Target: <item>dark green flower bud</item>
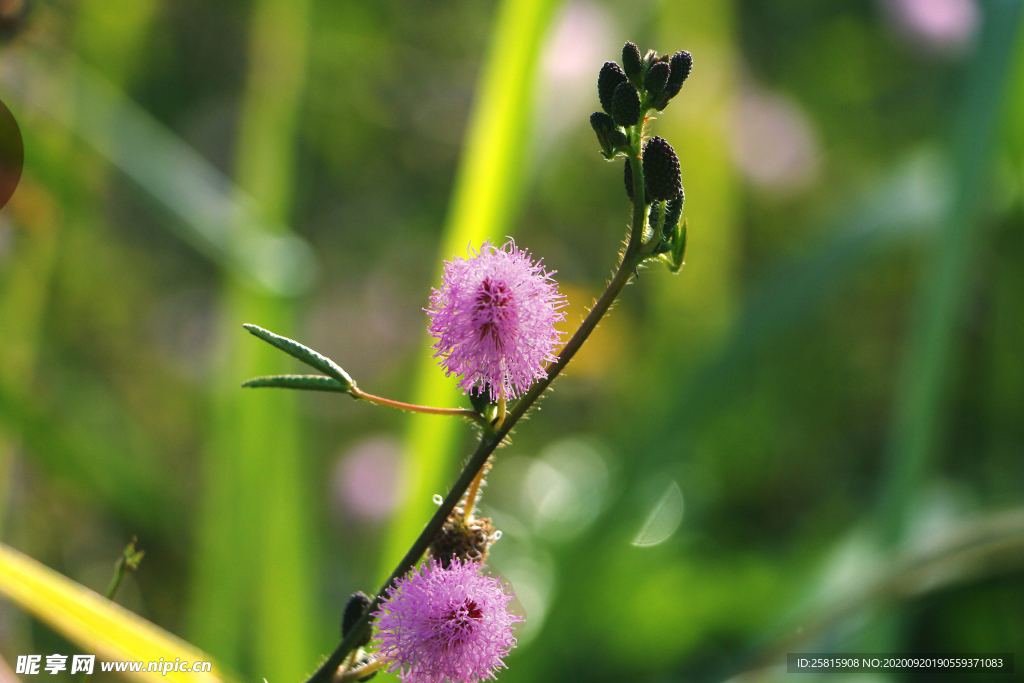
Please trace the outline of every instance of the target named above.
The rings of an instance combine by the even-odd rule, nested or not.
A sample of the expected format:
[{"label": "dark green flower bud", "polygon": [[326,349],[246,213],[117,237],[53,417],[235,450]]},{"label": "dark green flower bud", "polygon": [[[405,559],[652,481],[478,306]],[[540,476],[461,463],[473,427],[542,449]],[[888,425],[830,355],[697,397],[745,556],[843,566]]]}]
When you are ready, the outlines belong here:
[{"label": "dark green flower bud", "polygon": [[681,191],[679,195],[666,203],[666,213],[663,233],[666,238],[670,238],[681,217],[684,203],[684,193]]},{"label": "dark green flower bud", "polygon": [[645,89],[649,96],[653,99],[663,91],[670,75],[670,65],[660,61],[652,64],[645,77]]},{"label": "dark green flower bud", "polygon": [[641,106],[639,95],[635,87],[630,82],[623,82],[616,88],[613,96],[611,108],[611,115],[617,125],[625,127],[633,126],[639,121]]},{"label": "dark green flower bud", "polygon": [[[627,194],[630,200],[633,200],[633,176],[631,163],[629,158],[625,159],[624,182]],[[645,186],[645,204],[650,204],[651,202],[650,195]]]},{"label": "dark green flower bud", "polygon": [[[654,253],[663,253],[671,250],[671,243],[682,212],[684,197],[682,192],[679,196],[665,203],[665,216],[662,231],[661,242]],[[662,202],[656,201],[651,204],[649,215],[649,224],[652,230],[656,230],[660,219]]]},{"label": "dark green flower bud", "polygon": [[[356,592],[351,595],[346,604],[344,611],[342,623],[342,638],[346,637],[355,625],[364,614],[372,602],[369,597],[362,592]],[[362,647],[368,644],[371,639],[371,635],[368,629],[366,634],[357,645],[357,647]]]},{"label": "dark green flower bud", "polygon": [[[490,401],[488,388],[485,386],[483,387],[475,387],[469,391],[469,399],[474,410],[483,415],[487,415],[489,410],[492,405]],[[593,117],[591,117],[592,122],[593,124]]]},{"label": "dark green flower bud", "polygon": [[605,62],[599,73],[598,84],[598,91],[599,97],[602,107],[607,113],[611,114],[611,105],[614,92],[618,85],[627,81],[626,75],[618,65],[614,62]]},{"label": "dark green flower bud", "polygon": [[664,110],[671,98],[667,90],[662,90],[662,92],[649,103],[651,107],[660,112]]},{"label": "dark green flower bud", "polygon": [[[648,223],[652,231],[658,230],[658,223],[660,218],[661,208],[661,202],[656,202],[651,204],[648,216]],[[671,238],[671,232],[667,236],[663,228],[660,243],[655,248],[654,253],[659,254],[671,250],[671,245],[668,243]]]},{"label": "dark green flower bud", "polygon": [[603,153],[606,157],[610,157],[613,153],[613,149],[610,138],[611,132],[616,132],[616,128],[613,120],[609,115],[602,112],[594,112],[590,118],[590,123],[596,134]]},{"label": "dark green flower bud", "polygon": [[624,46],[622,52],[623,68],[627,77],[632,80],[636,81],[636,79],[642,76],[644,67],[641,55],[637,45],[630,41],[627,41]]},{"label": "dark green flower bud", "polygon": [[613,152],[624,151],[628,150],[629,146],[629,139],[627,135],[621,131],[616,129],[609,133],[609,141],[612,147]]},{"label": "dark green flower bud", "polygon": [[613,119],[607,114],[603,112],[594,112],[590,118],[590,122],[595,132],[599,134],[606,133],[615,129],[615,125]]},{"label": "dark green flower bud", "polygon": [[669,98],[674,97],[679,91],[683,83],[691,72],[693,63],[691,54],[686,51],[679,51],[672,56],[670,62],[671,71],[664,90],[669,94]]},{"label": "dark green flower bud", "polygon": [[643,152],[643,171],[646,189],[651,198],[658,200],[671,200],[682,192],[679,160],[671,146],[668,142],[659,136],[655,136],[648,141]]}]

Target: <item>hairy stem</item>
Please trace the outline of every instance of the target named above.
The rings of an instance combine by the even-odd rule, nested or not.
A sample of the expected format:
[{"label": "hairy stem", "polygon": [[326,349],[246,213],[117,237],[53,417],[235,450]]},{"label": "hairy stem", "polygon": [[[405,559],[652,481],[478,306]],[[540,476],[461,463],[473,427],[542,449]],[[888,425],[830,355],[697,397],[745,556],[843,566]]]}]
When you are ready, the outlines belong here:
[{"label": "hairy stem", "polygon": [[563,348],[555,362],[548,366],[546,376],[534,384],[497,428],[497,432],[485,433],[477,447],[447,495],[410,549],[380,590],[367,610],[336,649],[306,683],[329,683],[346,657],[366,635],[373,617],[388,590],[418,562],[463,495],[482,471],[490,456],[575,355],[622,291],[643,259],[640,252],[646,219],[645,190],[640,156],[643,131],[643,119],[630,130],[633,153],[628,157],[632,167],[634,204],[629,239],[617,271],[583,322]]}]

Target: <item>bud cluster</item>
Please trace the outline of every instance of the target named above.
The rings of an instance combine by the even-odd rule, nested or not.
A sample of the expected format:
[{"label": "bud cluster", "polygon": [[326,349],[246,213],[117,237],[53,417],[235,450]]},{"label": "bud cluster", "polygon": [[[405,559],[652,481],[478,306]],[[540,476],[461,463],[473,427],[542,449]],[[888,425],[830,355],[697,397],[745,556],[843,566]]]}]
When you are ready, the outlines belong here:
[{"label": "bud cluster", "polygon": [[598,75],[598,95],[603,110],[591,115],[591,124],[597,136],[603,156],[609,160],[621,155],[625,157],[624,182],[627,196],[634,201],[634,160],[639,160],[642,170],[643,204],[652,206],[647,214],[651,246],[645,253],[660,254],[674,272],[681,268],[685,241],[685,221],[680,222],[684,199],[679,160],[671,145],[663,138],[656,136],[644,141],[644,126],[647,112],[651,110],[662,111],[678,93],[692,69],[692,56],[686,50],[660,56],[652,49],[642,56],[636,44],[627,41],[622,51],[622,66],[614,62],[605,62]]},{"label": "bud cluster", "polygon": [[622,52],[622,68],[616,62],[606,62],[600,70],[598,80],[598,93],[603,112],[595,112],[591,117],[591,124],[597,135],[606,158],[612,158],[618,154],[628,152],[629,140],[626,130],[643,120],[645,112],[651,109],[662,111],[678,92],[692,69],[692,56],[687,51],[679,51],[672,55],[658,56],[652,49],[642,58],[638,48],[633,42],[626,42]]}]

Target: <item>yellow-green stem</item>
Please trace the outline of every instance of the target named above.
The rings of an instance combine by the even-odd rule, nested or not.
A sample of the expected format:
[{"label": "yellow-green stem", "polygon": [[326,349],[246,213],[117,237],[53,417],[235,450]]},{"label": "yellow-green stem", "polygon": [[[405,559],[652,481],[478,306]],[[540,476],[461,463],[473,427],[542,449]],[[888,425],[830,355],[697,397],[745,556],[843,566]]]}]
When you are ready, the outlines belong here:
[{"label": "yellow-green stem", "polygon": [[387,664],[389,660],[387,658],[381,657],[358,668],[346,671],[337,676],[334,683],[348,683],[352,681],[357,681],[375,672]]}]

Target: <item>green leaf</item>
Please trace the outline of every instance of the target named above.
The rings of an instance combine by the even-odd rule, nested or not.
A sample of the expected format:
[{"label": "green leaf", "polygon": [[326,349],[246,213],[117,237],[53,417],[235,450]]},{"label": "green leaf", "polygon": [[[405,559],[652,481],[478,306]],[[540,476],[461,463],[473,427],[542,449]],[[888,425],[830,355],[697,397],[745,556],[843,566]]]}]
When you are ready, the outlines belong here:
[{"label": "green leaf", "polygon": [[654,253],[659,254],[658,258],[665,263],[669,270],[674,273],[678,273],[682,266],[685,265],[685,257],[687,237],[687,221],[684,219],[674,226],[672,240],[667,244],[660,245],[658,250]]},{"label": "green leaf", "polygon": [[671,268],[672,272],[678,272],[685,263],[685,259],[687,240],[687,232],[688,224],[685,218],[675,227],[675,234],[673,242],[672,257],[672,264]]},{"label": "green leaf", "polygon": [[[45,623],[90,654],[104,661],[136,661],[153,662],[161,660],[173,662],[177,659],[189,662],[212,661],[209,655],[64,576],[5,545],[0,544],[0,592],[17,606]],[[160,678],[185,683],[217,683],[230,680],[217,663],[213,662],[212,671],[204,673],[178,673],[171,671]],[[143,672],[132,675],[139,680],[152,680],[155,674]]]},{"label": "green leaf", "polygon": [[347,393],[351,388],[333,378],[313,375],[277,375],[253,378],[241,384],[243,388],[279,388]]},{"label": "green leaf", "polygon": [[344,387],[344,391],[350,390],[355,384],[351,377],[339,366],[330,359],[307,347],[291,339],[276,334],[252,324],[244,324],[245,329],[255,336],[267,342],[306,364],[337,380]]}]

